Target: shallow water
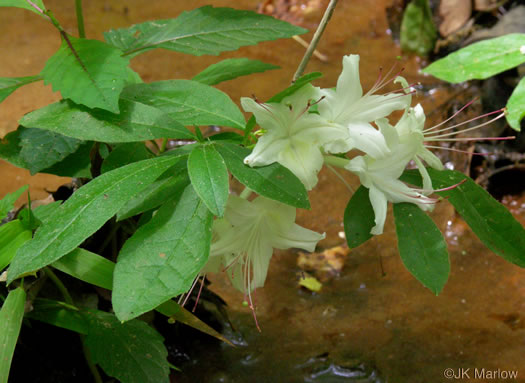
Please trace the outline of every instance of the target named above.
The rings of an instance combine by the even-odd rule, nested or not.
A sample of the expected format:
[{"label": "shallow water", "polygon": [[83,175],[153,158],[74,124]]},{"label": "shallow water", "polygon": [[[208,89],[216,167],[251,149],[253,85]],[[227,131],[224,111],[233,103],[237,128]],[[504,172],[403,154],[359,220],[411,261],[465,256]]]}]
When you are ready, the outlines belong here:
[{"label": "shallow water", "polygon": [[[385,233],[351,252],[340,275],[324,284],[320,294],[299,288],[295,252],[279,252],[274,256],[265,288],[257,291],[257,314],[262,333],[257,332],[250,310],[242,305],[243,296],[232,288],[223,276],[212,276],[211,289],[227,302],[229,316],[236,331],[228,332],[238,347],[224,345],[203,347],[173,380],[179,382],[346,382],[444,382],[444,369],[469,369],[473,378],[475,370],[518,370],[518,381],[525,382],[525,271],[502,260],[484,247],[446,203],[441,203],[432,216],[448,238],[452,272],[448,283],[438,298],[422,286],[404,268],[397,253],[392,221],[387,222]],[[401,53],[389,34],[385,12],[390,0],[361,1],[341,0],[318,49],[329,57],[327,64],[313,58],[306,71],[321,71],[325,76],[315,84],[322,86],[334,86],[341,68],[341,56],[351,53],[361,54],[363,89],[367,89],[375,82],[380,67],[390,68]],[[208,65],[228,57],[251,57],[281,66],[281,70],[246,77],[218,85],[237,102],[241,96],[255,95],[263,100],[288,85],[304,49],[291,39],[242,48],[239,52],[198,58],[167,51],[152,51],[134,59],[132,65],[147,82],[174,77],[190,78]],[[45,61],[60,44],[58,34],[36,15],[22,10],[0,9],[0,42],[4,56],[0,64],[0,77],[31,75],[40,71]],[[88,37],[101,38],[101,31],[155,18],[175,17],[180,11],[209,3],[204,1],[85,1]],[[298,211],[298,224],[328,234],[319,247],[327,248],[341,244],[342,216],[351,192],[326,168],[320,175],[320,184],[310,195],[312,211]],[[0,105],[0,136],[15,129],[17,120],[25,113],[58,99],[59,95],[40,83],[21,88]],[[0,186],[0,196],[30,182],[32,198],[41,198],[68,179],[43,175],[30,178],[28,173],[0,161],[0,171],[4,180]],[[429,86],[435,84],[440,87],[415,101],[423,103],[427,112],[437,109],[452,93],[435,80],[418,74],[420,58],[403,56],[404,74],[410,83],[421,82]],[[75,33],[74,1],[47,0],[47,4],[68,31]],[[506,199],[507,205],[521,222],[525,224],[525,196]],[[255,9],[257,1],[211,1],[216,6],[228,5],[246,9]],[[357,185],[356,178],[345,176],[352,187]],[[309,22],[319,19],[322,13],[316,12]],[[505,381],[500,379],[471,379],[475,381]],[[431,116],[439,119],[440,112]]]}]

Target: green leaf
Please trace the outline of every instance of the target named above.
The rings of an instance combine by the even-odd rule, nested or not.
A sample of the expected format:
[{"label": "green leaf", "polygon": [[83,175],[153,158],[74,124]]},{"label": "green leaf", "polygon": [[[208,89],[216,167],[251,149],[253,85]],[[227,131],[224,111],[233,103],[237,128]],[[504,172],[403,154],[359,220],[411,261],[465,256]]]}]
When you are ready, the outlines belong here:
[{"label": "green leaf", "polygon": [[143,84],[138,84],[127,87],[122,94],[122,98],[156,107],[178,122],[186,126],[217,125],[243,129],[245,124],[244,116],[230,98],[220,90],[198,82],[189,80],[169,80]]},{"label": "green leaf", "polygon": [[19,219],[17,219],[0,226],[0,272],[11,262],[17,251],[22,245],[24,243],[32,238],[32,232],[26,229]]},{"label": "green leaf", "polygon": [[128,320],[152,309],[175,296],[187,291],[198,273],[207,261],[211,239],[211,226],[213,217],[190,184],[184,191],[179,199],[170,200],[160,208],[155,216],[146,224],[140,227],[136,232],[124,245],[119,255],[114,276],[114,289],[112,297],[113,307],[118,318],[123,321]]},{"label": "green leaf", "polygon": [[77,190],[65,203],[60,206],[47,224],[42,226],[36,233],[33,239],[20,248],[12,262],[8,272],[8,283],[10,283],[20,275],[27,272],[33,271],[50,264],[73,250],[97,230],[119,210],[123,207],[130,198],[144,189],[169,167],[180,159],[176,156],[165,156],[142,161],[125,166],[104,174]]},{"label": "green leaf", "polygon": [[291,85],[287,88],[270,98],[267,102],[271,102],[278,103],[282,101],[285,98],[293,94],[305,85],[321,77],[322,77],[322,73],[318,72],[313,72],[303,76],[298,79]]},{"label": "green leaf", "polygon": [[[42,79],[40,76],[27,76],[29,77],[7,78],[0,78],[0,102],[1,102],[17,89],[22,86],[31,83],[38,81]],[[0,5],[1,6],[4,4]]]},{"label": "green leaf", "polygon": [[60,91],[63,97],[70,99],[76,103],[84,105],[90,108],[100,108],[115,113],[119,113],[119,96],[128,79],[128,73],[127,68],[130,60],[121,56],[122,52],[114,47],[97,40],[80,39],[64,34],[61,47],[47,62],[41,73],[46,85],[51,84],[54,91]]},{"label": "green leaf", "polygon": [[147,22],[124,29],[112,30],[103,34],[106,41],[125,51],[124,55],[131,55],[155,48],[163,48],[199,56],[206,54],[217,55],[222,52],[235,50],[242,46],[253,45],[263,41],[273,40],[290,37],[308,32],[306,30],[277,19],[250,11],[245,11],[228,8],[214,8],[210,6],[205,6],[188,12],[184,12],[174,19]]},{"label": "green leaf", "polygon": [[250,189],[263,196],[295,207],[309,209],[310,205],[307,192],[302,183],[293,173],[284,167],[277,163],[262,167],[250,167],[244,164],[243,159],[250,154],[250,150],[231,143],[223,142],[216,142],[216,147],[223,158],[229,170],[237,180]]},{"label": "green leaf", "polygon": [[112,314],[96,310],[85,310],[84,315],[88,323],[88,334],[85,339],[85,343],[90,352],[94,363],[100,365],[106,374],[117,379],[123,383],[169,383],[169,368],[167,360],[168,353],[163,343],[163,338],[159,333],[142,321],[134,320],[121,324],[118,319]]},{"label": "green leaf", "polygon": [[112,289],[113,281],[113,273],[115,264],[109,260],[96,254],[80,248],[79,247],[51,264],[53,267],[61,271],[85,282],[110,290]]},{"label": "green leaf", "polygon": [[142,160],[153,158],[155,155],[148,150],[143,142],[133,142],[131,143],[125,143],[117,145],[105,159],[101,168],[101,172],[105,173],[125,165]]},{"label": "green leaf", "polygon": [[441,292],[448,278],[450,271],[450,266],[446,243],[441,233],[430,217],[423,212],[420,208],[413,204],[407,203],[398,203],[393,206],[398,243],[398,247],[401,258],[405,266],[412,274],[415,278],[437,295]]},{"label": "green leaf", "polygon": [[[43,173],[47,173],[67,177],[78,177],[91,178],[90,167],[91,165],[89,156],[93,143],[87,141],[80,144],[76,151],[68,155],[62,160],[38,172]],[[23,148],[21,138],[29,128],[19,126],[17,130],[9,133],[0,141],[0,157],[15,166],[27,169],[37,169],[41,158],[32,156],[28,153],[24,159],[21,154]]]},{"label": "green leaf", "polygon": [[61,161],[71,154],[77,151],[80,146],[83,142],[80,140],[64,136],[54,132],[38,129],[23,129],[20,133],[20,157],[27,165],[32,175]]},{"label": "green leaf", "polygon": [[190,181],[186,169],[186,164],[181,161],[173,167],[169,169],[154,182],[127,202],[123,208],[117,212],[117,222],[133,216],[147,211],[156,208],[164,203],[169,199],[179,194],[178,191],[184,189]]},{"label": "green leaf", "polygon": [[12,359],[17,342],[18,336],[20,332],[22,321],[24,314],[24,309],[26,298],[26,294],[22,287],[18,287],[17,289],[10,291],[0,310],[0,383],[7,383]]},{"label": "green leaf", "polygon": [[86,320],[80,311],[75,307],[71,306],[66,303],[54,300],[41,298],[37,298],[32,302],[33,310],[26,315],[27,318],[37,320],[62,328],[86,335],[88,334],[88,325]]},{"label": "green leaf", "polygon": [[503,36],[475,43],[450,54],[444,58],[434,62],[423,70],[424,73],[430,74],[440,79],[453,83],[457,83],[473,79],[485,79],[517,66],[525,62],[525,54],[521,53],[520,49],[525,43],[525,34],[509,34]]},{"label": "green leaf", "polygon": [[[0,7],[14,7],[26,9],[38,14],[43,17],[46,17],[38,10],[34,7],[26,0],[0,0]],[[45,11],[46,9],[44,5],[42,0],[33,0],[32,3],[37,6],[40,10]]]},{"label": "green leaf", "polygon": [[28,189],[28,185],[24,185],[16,191],[11,193],[7,193],[0,201],[0,221],[4,219],[7,215],[9,211],[13,209],[15,203],[24,192]]},{"label": "green leaf", "polygon": [[280,67],[257,60],[253,60],[245,58],[233,58],[229,59],[226,59],[210,66],[195,76],[192,80],[209,85],[213,85],[239,77],[252,74],[280,68]]},{"label": "green leaf", "polygon": [[400,38],[402,50],[414,52],[420,55],[426,55],[433,50],[435,42],[437,38],[437,32],[432,19],[432,13],[429,6],[428,0],[412,0],[410,4],[406,7],[402,20]]},{"label": "green leaf", "polygon": [[[497,201],[471,179],[460,172],[447,170],[441,172],[429,168],[428,171],[430,175],[435,189],[440,189],[463,183],[455,188],[437,193],[451,203],[477,236],[488,248],[508,261],[521,267],[525,267],[525,229],[502,204]],[[417,171],[405,171],[402,179],[415,185],[421,185],[421,178]]]},{"label": "green leaf", "polygon": [[511,96],[508,101],[506,106],[507,110],[506,119],[510,126],[515,130],[519,132],[521,128],[520,122],[525,115],[525,77],[523,77],[513,91]]},{"label": "green leaf", "polygon": [[110,143],[134,142],[166,137],[181,138],[195,138],[190,132],[177,122],[158,109],[141,103],[120,99],[121,114],[115,114],[100,110],[91,110],[81,105],[77,105],[70,101],[64,100],[47,106],[25,115],[20,121],[21,125],[31,128],[37,128],[56,132],[72,138]]},{"label": "green leaf", "polygon": [[[83,281],[107,289],[112,289],[113,281],[113,273],[115,264],[107,259],[83,249],[78,248],[52,264],[52,266],[65,273]],[[157,311],[164,315],[181,322],[211,336],[231,344],[226,338],[200,320],[194,315],[173,301],[169,300],[156,308]]]},{"label": "green leaf", "polygon": [[354,248],[365,242],[372,237],[371,230],[375,224],[374,218],[375,216],[372,206],[369,199],[369,193],[368,189],[361,185],[352,196],[344,212],[344,227],[346,239],[349,247]]},{"label": "green leaf", "polygon": [[188,161],[188,171],[191,182],[196,192],[206,205],[213,215],[221,217],[223,216],[229,193],[229,177],[227,168],[223,159],[213,145],[203,145],[194,149],[189,156]]}]

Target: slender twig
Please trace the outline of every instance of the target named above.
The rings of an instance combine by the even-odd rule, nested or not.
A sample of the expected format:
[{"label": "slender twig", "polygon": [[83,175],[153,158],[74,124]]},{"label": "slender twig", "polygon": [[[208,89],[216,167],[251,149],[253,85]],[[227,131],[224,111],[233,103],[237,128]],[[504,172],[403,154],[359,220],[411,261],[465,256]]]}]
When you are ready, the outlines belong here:
[{"label": "slender twig", "polygon": [[[74,302],[69,292],[65,286],[55,273],[48,267],[46,267],[43,269],[45,273],[55,285],[58,289],[62,295],[67,304],[75,307]],[[95,364],[93,363],[90,352],[85,342],[85,336],[79,333],[83,349],[84,356],[87,364],[93,376],[95,383],[103,383],[102,377]]]},{"label": "slender twig", "polygon": [[326,27],[326,26],[332,15],[335,7],[337,3],[337,0],[331,0],[315,33],[310,44],[303,57],[293,78],[294,83],[303,73],[320,39]]},{"label": "slender twig", "polygon": [[[327,62],[328,61],[328,57],[315,49],[313,52],[313,56],[314,56],[323,62]],[[293,38],[293,39],[305,48],[308,48],[309,44],[309,43],[297,35],[291,37]]]},{"label": "slender twig", "polygon": [[85,32],[84,22],[82,6],[82,0],[75,0],[76,11],[77,19],[77,24],[79,36],[80,38],[84,38],[86,37]]}]

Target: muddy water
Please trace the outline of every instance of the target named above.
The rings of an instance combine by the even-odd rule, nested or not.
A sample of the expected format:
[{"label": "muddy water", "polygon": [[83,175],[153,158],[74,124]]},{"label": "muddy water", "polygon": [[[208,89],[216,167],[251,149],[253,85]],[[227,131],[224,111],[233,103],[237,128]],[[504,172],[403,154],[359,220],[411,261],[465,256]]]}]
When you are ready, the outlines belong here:
[{"label": "muddy water", "polygon": [[[451,208],[443,202],[432,215],[448,238],[452,271],[449,281],[441,295],[437,297],[414,280],[404,268],[397,254],[393,223],[387,222],[385,234],[352,251],[340,276],[324,284],[320,293],[311,293],[297,287],[296,255],[292,252],[278,252],[273,259],[265,288],[257,291],[258,320],[263,332],[257,333],[250,311],[242,305],[243,296],[232,289],[222,276],[213,276],[211,288],[227,302],[229,315],[235,330],[229,334],[239,345],[235,349],[225,345],[199,351],[193,363],[183,366],[185,373],[174,377],[174,381],[245,382],[302,382],[374,381],[431,383],[446,381],[442,374],[446,368],[465,369],[474,379],[474,370],[518,370],[518,381],[525,381],[525,271],[502,260],[485,248],[455,216]],[[390,68],[401,53],[389,34],[384,10],[391,2],[387,0],[361,1],[341,0],[318,50],[330,57],[327,63],[313,59],[307,71],[322,71],[325,76],[316,83],[322,86],[334,86],[341,68],[341,59],[344,54],[357,53],[361,55],[363,85],[366,90],[375,82],[379,67]],[[240,97],[255,94],[262,100],[287,86],[303,53],[303,48],[292,40],[265,43],[216,57],[209,56],[198,58],[165,51],[149,52],[134,59],[132,65],[147,82],[175,77],[190,78],[211,63],[227,57],[244,56],[280,65],[282,69],[227,82],[218,86],[238,102]],[[0,77],[23,76],[38,73],[59,44],[57,33],[37,16],[22,10],[0,9],[0,41],[3,57],[0,63]],[[101,38],[102,31],[156,18],[174,17],[183,10],[210,3],[203,1],[93,1],[85,0],[88,37]],[[327,233],[327,237],[320,245],[325,248],[341,244],[342,214],[351,192],[331,173],[325,170],[320,175],[320,185],[311,193],[312,211],[298,211],[298,222],[304,226]],[[16,92],[0,105],[0,135],[16,128],[16,121],[25,113],[58,99],[59,95],[40,84],[34,84]],[[29,177],[28,173],[1,162],[0,196],[30,182],[33,196],[41,197],[65,181],[53,176]],[[68,31],[75,33],[73,1],[47,0],[47,4]],[[435,81],[417,73],[421,64],[416,57],[403,57],[405,75],[411,83],[420,81],[431,86]],[[429,112],[451,95],[439,90],[418,99]],[[516,216],[525,224],[525,198],[506,200]],[[245,0],[235,1],[211,1],[215,5],[254,9],[258,2]],[[350,185],[357,186],[357,179],[344,175]],[[309,21],[320,17],[319,11]],[[498,379],[474,381],[504,381]]]}]

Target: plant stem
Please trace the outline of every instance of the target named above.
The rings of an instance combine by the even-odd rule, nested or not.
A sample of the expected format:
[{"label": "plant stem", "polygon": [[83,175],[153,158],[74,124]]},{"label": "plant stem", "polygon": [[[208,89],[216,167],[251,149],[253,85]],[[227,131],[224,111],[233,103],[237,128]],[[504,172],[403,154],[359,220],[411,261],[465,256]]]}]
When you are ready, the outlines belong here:
[{"label": "plant stem", "polygon": [[168,138],[163,138],[159,152],[160,153],[164,153],[166,149],[168,141]]},{"label": "plant stem", "polygon": [[321,36],[325,30],[326,26],[332,15],[338,0],[331,0],[313,37],[311,42],[302,59],[299,65],[297,70],[294,75],[292,82],[295,82],[303,73],[319,41]]},{"label": "plant stem", "polygon": [[86,37],[85,33],[84,22],[82,6],[82,0],[75,0],[76,11],[77,19],[77,24],[79,36],[80,38],[84,38]]},{"label": "plant stem", "polygon": [[[45,267],[44,270],[45,273],[55,285],[59,290],[68,305],[75,306],[74,302],[69,292],[65,286],[55,273],[48,267]],[[79,334],[81,341],[83,349],[84,356],[87,364],[93,376],[95,383],[103,383],[102,377],[95,364],[93,363],[90,352],[86,345],[85,340],[85,335]]]},{"label": "plant stem", "polygon": [[246,199],[252,194],[252,190],[248,189],[250,188],[245,187],[245,189],[241,192],[239,196],[244,199]]},{"label": "plant stem", "polygon": [[57,287],[64,298],[65,301],[70,305],[74,306],[74,302],[69,292],[65,286],[62,282],[57,276],[49,267],[45,267],[44,270],[45,274],[52,280],[56,287]]},{"label": "plant stem", "polygon": [[335,166],[336,167],[343,168],[351,161],[348,159],[335,156],[325,155],[324,158],[324,163],[327,165]]}]

